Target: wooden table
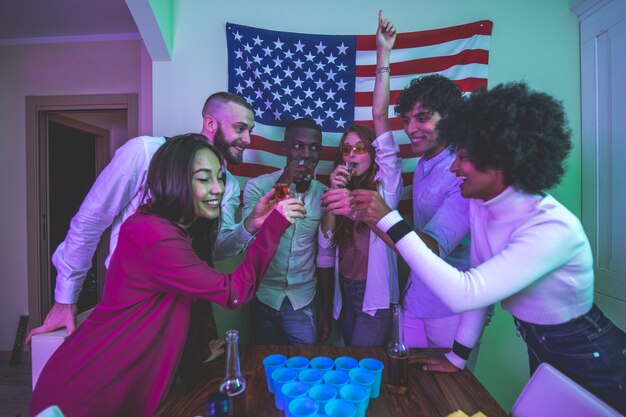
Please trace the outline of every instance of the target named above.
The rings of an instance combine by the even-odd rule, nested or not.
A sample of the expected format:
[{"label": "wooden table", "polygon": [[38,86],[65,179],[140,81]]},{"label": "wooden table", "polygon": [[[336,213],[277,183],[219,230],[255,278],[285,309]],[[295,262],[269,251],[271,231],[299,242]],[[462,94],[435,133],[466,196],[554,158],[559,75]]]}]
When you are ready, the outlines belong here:
[{"label": "wooden table", "polygon": [[[386,390],[386,372],[384,371],[379,398],[371,400],[367,412],[367,417],[430,416],[445,416],[460,409],[470,416],[480,410],[488,417],[506,417],[508,416],[469,370],[451,374],[423,372],[419,366],[410,366],[409,375],[409,392],[405,395],[394,394]],[[317,356],[327,356],[333,358],[346,355],[359,359],[366,357],[376,358],[386,363],[386,354],[383,348],[277,346],[240,346],[241,369],[247,383],[246,392],[246,409],[248,417],[281,417],[285,415],[275,408],[273,396],[267,389],[264,370],[262,363],[263,358],[272,353],[282,353],[288,357],[300,355],[310,358]],[[209,394],[218,390],[219,381],[224,377],[224,354],[221,357],[197,369],[175,387],[157,411],[156,416],[169,417],[187,417],[202,416],[206,406],[206,400]],[[411,349],[412,358],[425,352],[432,353],[432,349]]]}]

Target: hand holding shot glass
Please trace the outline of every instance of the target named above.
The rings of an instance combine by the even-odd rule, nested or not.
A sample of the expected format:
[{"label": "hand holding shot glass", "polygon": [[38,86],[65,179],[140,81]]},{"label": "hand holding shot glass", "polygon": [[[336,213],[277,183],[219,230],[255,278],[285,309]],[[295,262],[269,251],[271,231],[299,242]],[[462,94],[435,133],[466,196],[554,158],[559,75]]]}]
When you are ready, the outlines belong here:
[{"label": "hand holding shot glass", "polygon": [[336,166],[334,170],[330,173],[330,184],[331,188],[346,188],[351,180],[353,174],[354,168],[354,162],[344,162],[341,164]]}]

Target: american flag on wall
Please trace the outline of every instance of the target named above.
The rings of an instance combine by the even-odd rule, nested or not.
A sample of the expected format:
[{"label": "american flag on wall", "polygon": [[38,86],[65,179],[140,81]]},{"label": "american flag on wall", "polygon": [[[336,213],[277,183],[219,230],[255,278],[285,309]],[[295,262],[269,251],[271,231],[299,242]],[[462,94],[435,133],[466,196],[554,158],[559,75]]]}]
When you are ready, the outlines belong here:
[{"label": "american flag on wall", "polygon": [[[255,126],[251,145],[244,153],[244,163],[228,168],[239,179],[242,191],[248,179],[283,168],[286,162],[280,148],[286,123],[304,116],[313,119],[323,129],[323,150],[317,170],[319,179],[326,184],[338,150],[338,145],[342,132],[354,123],[373,127],[371,109],[376,67],[376,47],[374,35],[323,35],[280,32],[227,23],[226,27],[228,51],[229,91],[245,97],[255,110]],[[486,20],[447,28],[398,34],[391,56],[391,97],[389,115],[394,116],[393,105],[402,89],[414,78],[433,73],[439,73],[453,80],[467,93],[487,84],[488,62],[492,23]],[[409,141],[402,129],[402,119],[393,116],[391,123],[396,143],[400,144],[405,190],[399,207],[402,213],[411,213],[411,193],[412,175],[418,159],[411,151]]]}]

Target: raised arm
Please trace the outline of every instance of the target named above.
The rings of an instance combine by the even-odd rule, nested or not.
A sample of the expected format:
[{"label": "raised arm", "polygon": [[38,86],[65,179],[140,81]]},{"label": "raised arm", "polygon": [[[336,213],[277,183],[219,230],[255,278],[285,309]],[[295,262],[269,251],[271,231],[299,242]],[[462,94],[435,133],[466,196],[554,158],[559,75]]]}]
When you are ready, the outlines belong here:
[{"label": "raised arm", "polygon": [[378,21],[378,25],[376,35],[377,55],[377,62],[375,74],[375,83],[373,95],[373,100],[372,113],[375,133],[377,137],[390,130],[390,125],[388,112],[390,97],[390,84],[389,80],[390,74],[390,52],[395,42],[396,36],[396,31],[392,22],[383,18],[382,10],[379,10]]}]

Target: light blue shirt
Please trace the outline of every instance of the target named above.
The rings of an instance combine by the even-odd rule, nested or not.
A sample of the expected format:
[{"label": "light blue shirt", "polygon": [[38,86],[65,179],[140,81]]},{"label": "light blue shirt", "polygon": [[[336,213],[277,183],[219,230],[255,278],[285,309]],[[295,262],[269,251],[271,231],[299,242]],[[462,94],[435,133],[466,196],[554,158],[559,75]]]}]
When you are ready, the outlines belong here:
[{"label": "light blue shirt", "polygon": [[[288,297],[295,311],[309,304],[315,296],[317,283],[315,259],[316,258],[318,229],[323,213],[321,205],[321,199],[325,186],[317,180],[313,180],[304,198],[306,213],[306,218],[299,219],[284,232],[275,255],[268,267],[256,295],[260,302],[278,311],[285,297]],[[244,204],[242,217],[246,218],[252,211],[258,200],[270,190],[276,181],[282,175],[283,169],[272,173],[263,175],[248,181],[244,191]]]},{"label": "light blue shirt", "polygon": [[[460,181],[454,173],[450,172],[450,168],[455,159],[455,155],[447,149],[427,161],[421,157],[415,169],[413,184],[413,213],[414,229],[426,233],[435,239],[438,244],[440,257],[450,264],[461,270],[467,270],[469,266],[469,200],[462,197],[460,191]],[[403,302],[410,315],[420,318],[438,318],[454,315],[419,279],[412,271],[409,280],[409,286]]]}]

